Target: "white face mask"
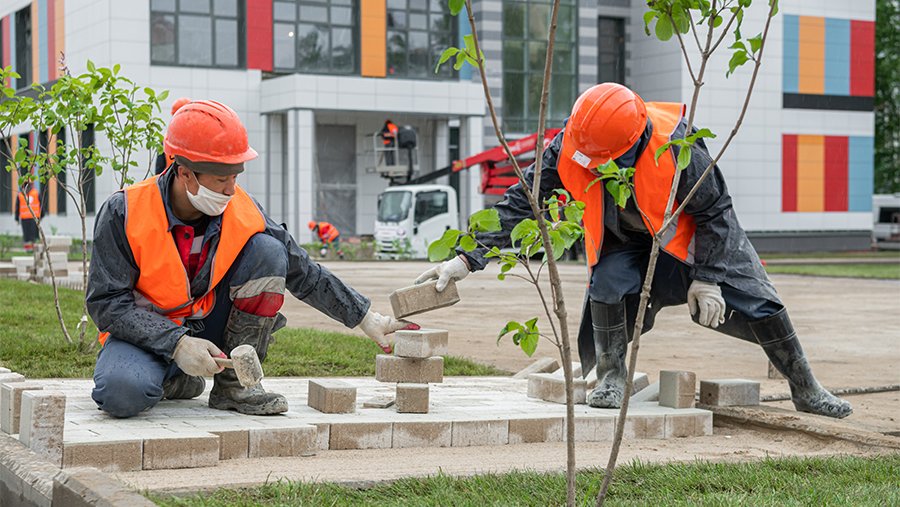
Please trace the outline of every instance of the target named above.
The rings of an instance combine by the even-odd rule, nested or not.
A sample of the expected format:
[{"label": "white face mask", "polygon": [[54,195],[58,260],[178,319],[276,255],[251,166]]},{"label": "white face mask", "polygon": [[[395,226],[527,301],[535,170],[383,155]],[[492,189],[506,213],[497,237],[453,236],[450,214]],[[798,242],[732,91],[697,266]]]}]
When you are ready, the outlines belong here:
[{"label": "white face mask", "polygon": [[200,184],[198,179],[199,188],[197,195],[192,194],[187,188],[185,188],[187,196],[194,207],[200,212],[210,216],[218,216],[223,214],[232,197],[227,195],[215,192]]}]

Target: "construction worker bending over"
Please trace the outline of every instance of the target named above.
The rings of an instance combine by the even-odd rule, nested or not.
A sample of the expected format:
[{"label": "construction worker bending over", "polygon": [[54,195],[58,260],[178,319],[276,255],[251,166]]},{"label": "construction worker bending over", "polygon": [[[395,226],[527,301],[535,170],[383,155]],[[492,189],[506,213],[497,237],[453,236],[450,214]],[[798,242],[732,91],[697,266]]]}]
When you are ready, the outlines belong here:
[{"label": "construction worker bending over", "polygon": [[[588,402],[592,407],[612,408],[621,407],[626,376],[625,355],[634,325],[652,243],[650,228],[657,230],[662,224],[666,203],[676,169],[677,145],[654,162],[655,151],[671,139],[683,139],[686,126],[683,103],[646,103],[635,93],[619,84],[605,83],[592,87],[578,98],[566,126],[544,152],[540,194],[544,200],[557,188],[565,187],[575,198],[584,202],[585,251],[591,276],[577,342],[584,376],[596,365],[599,386],[589,394]],[[661,308],[687,303],[693,320],[705,327],[760,345],[774,366],[788,379],[795,406],[798,410],[842,419],[852,412],[850,404],[826,391],[816,380],[784,306],[737,219],[721,171],[716,167],[687,205],[673,229],[665,235],[657,266],[643,328],[649,332]],[[508,247],[510,230],[523,219],[533,217],[520,183],[507,189],[504,200],[495,206],[500,215],[503,232],[482,235],[477,239],[489,246]],[[597,168],[611,159],[620,167],[634,167],[634,196],[622,210],[601,183],[586,188],[597,176]],[[425,272],[416,282],[437,278],[440,291],[450,279],[461,280],[471,271],[485,268],[484,248],[460,255]],[[679,180],[676,202],[682,202],[712,160],[702,139],[693,147],[691,161]],[[533,180],[533,165],[524,172],[527,182]],[[638,213],[635,198],[646,217]]]},{"label": "construction worker bending over", "polygon": [[208,403],[213,408],[257,415],[278,414],[289,408],[283,395],[267,392],[260,386],[242,388],[233,369],[221,369],[213,359],[243,343],[255,347],[261,361],[265,359],[272,334],[287,322],[279,313],[286,291],[350,328],[358,327],[385,350],[391,349],[385,336],[408,325],[370,310],[370,301],[313,261],[284,228],[275,223],[235,181],[245,163],[258,155],[248,144],[247,133],[236,113],[225,105],[209,100],[186,103],[174,116],[165,135],[165,152],[175,158],[171,169],[111,195],[97,214],[87,294],[87,309],[100,330],[103,346],[97,358],[92,396],[100,408],[115,417],[131,417],[165,399],[187,399],[199,396],[205,388],[204,376],[215,376]]},{"label": "construction worker bending over", "polygon": [[308,221],[308,227],[316,236],[323,246],[320,251],[320,256],[325,257],[329,249],[333,249],[342,260],[344,254],[340,248],[340,232],[335,226],[328,222],[324,222]]}]

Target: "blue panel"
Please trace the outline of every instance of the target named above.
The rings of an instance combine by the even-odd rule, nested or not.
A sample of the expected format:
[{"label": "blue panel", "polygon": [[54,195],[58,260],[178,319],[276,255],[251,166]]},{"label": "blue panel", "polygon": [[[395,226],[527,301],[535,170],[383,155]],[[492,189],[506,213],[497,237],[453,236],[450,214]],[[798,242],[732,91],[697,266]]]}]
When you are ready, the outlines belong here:
[{"label": "blue panel", "polygon": [[[464,36],[471,34],[471,28],[468,19],[467,11],[464,8],[456,17],[458,21],[458,32],[459,36],[458,41],[458,47],[465,47]],[[472,78],[474,69],[470,64],[466,64],[458,71],[459,79],[463,81],[470,81]],[[451,59],[446,65],[452,65],[453,59]]]},{"label": "blue panel", "polygon": [[855,211],[859,212],[872,210],[874,155],[874,137],[849,136],[848,141],[848,158],[849,162],[848,175],[848,192],[849,196],[848,211]]},{"label": "blue panel", "polygon": [[783,67],[783,93],[798,93],[799,43],[799,17],[795,15],[784,15]]},{"label": "blue panel", "polygon": [[850,21],[846,19],[825,18],[825,95],[849,95],[850,41]]},{"label": "blue panel", "polygon": [[32,30],[37,30],[39,37],[39,42],[38,49],[39,53],[38,64],[39,69],[35,69],[35,74],[38,78],[38,82],[45,83],[49,80],[48,63],[48,31],[49,27],[48,18],[47,0],[38,0],[38,19],[36,25],[33,19]]}]

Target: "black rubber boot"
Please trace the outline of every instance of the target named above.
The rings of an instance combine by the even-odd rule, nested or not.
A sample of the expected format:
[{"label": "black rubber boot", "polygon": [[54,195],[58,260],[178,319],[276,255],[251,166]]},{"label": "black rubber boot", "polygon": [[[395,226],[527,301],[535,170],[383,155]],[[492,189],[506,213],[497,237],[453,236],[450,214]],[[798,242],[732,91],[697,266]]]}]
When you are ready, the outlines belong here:
[{"label": "black rubber boot", "polygon": [[166,379],[163,384],[163,398],[172,400],[179,399],[191,399],[195,398],[201,394],[205,388],[205,381],[203,377],[199,376],[192,376],[183,373]]},{"label": "black rubber boot", "polygon": [[798,411],[838,418],[844,418],[852,413],[852,407],[848,402],[833,395],[821,386],[815,379],[785,308],[770,317],[748,323],[755,337],[776,369],[788,379],[794,406]]},{"label": "black rubber boot", "polygon": [[[209,407],[222,410],[233,410],[250,415],[272,415],[282,413],[288,410],[288,403],[283,395],[266,392],[261,385],[246,388],[241,386],[233,369],[228,368],[214,376],[214,384],[209,397]],[[224,335],[225,348],[230,351],[238,345],[249,344],[255,348],[261,362],[265,359],[272,331],[277,317],[262,317],[246,313],[233,307],[229,317]]]},{"label": "black rubber boot", "polygon": [[587,396],[587,403],[591,406],[597,408],[620,408],[623,399],[627,372],[625,361],[628,339],[626,325],[625,302],[610,305],[593,301],[590,302],[593,332],[597,361],[596,370],[598,381],[597,387]]}]

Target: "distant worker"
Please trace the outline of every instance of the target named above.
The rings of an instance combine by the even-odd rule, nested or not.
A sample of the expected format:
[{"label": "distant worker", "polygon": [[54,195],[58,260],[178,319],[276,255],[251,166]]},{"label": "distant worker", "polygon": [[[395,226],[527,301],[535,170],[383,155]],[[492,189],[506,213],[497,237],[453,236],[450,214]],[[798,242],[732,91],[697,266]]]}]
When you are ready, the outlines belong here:
[{"label": "distant worker", "polygon": [[32,182],[27,182],[18,194],[18,212],[15,219],[21,223],[23,234],[23,246],[26,252],[32,252],[34,243],[38,238],[38,230],[36,220],[41,217],[41,205],[38,191],[34,186]]},{"label": "distant worker", "polygon": [[[168,167],[174,162],[174,156],[161,153],[157,157],[155,163],[155,174],[158,175],[162,173]],[[182,97],[175,100],[171,108],[171,114],[174,118],[175,113],[183,106],[191,101],[191,99],[186,97]]]},{"label": "distant worker", "polygon": [[308,228],[316,235],[323,246],[320,252],[322,257],[326,256],[329,249],[335,250],[339,257],[343,260],[343,253],[340,247],[340,232],[335,226],[328,222],[324,222],[308,221]]},{"label": "distant worker", "polygon": [[390,119],[387,119],[384,124],[379,134],[382,139],[385,150],[385,165],[395,165],[395,158],[394,154],[397,138],[397,134],[399,129],[397,125],[393,123]]}]

